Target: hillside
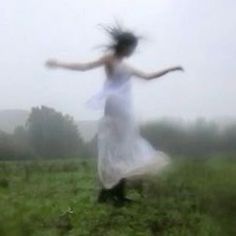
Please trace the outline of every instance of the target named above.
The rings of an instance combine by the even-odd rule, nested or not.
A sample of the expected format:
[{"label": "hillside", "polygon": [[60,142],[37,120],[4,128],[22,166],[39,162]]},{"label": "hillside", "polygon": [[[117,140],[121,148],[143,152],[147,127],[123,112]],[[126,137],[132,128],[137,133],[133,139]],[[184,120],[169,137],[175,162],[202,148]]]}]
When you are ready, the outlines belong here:
[{"label": "hillside", "polygon": [[15,128],[18,126],[26,125],[25,124],[29,116],[29,112],[25,110],[15,109],[13,110],[0,110],[0,130],[1,130],[8,133],[13,133]]}]

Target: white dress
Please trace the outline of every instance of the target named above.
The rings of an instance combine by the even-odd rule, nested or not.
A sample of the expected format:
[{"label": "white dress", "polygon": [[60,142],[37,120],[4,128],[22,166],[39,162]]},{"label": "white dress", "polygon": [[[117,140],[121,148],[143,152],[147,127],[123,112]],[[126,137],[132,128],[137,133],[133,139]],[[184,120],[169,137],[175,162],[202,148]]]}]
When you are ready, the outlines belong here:
[{"label": "white dress", "polygon": [[158,173],[168,164],[170,159],[165,153],[156,150],[140,135],[133,116],[131,97],[131,74],[128,68],[124,64],[120,63],[113,69],[113,73],[107,79],[101,92],[100,92],[89,100],[89,106],[95,108],[100,108],[104,109],[104,117],[100,120],[98,128],[98,176],[103,186],[108,189],[111,188],[124,178],[129,178]]}]

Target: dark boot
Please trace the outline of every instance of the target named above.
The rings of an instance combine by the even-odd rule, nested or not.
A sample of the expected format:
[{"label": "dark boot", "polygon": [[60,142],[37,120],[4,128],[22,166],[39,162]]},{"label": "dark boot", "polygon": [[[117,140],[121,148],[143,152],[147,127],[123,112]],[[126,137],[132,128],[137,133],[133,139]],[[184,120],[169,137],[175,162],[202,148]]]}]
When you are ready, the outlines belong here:
[{"label": "dark boot", "polygon": [[114,188],[108,189],[102,188],[99,193],[97,201],[100,203],[110,202],[114,202],[118,200],[119,199],[123,199],[124,192],[124,188],[123,183],[118,183],[118,184],[113,187]]},{"label": "dark boot", "polygon": [[98,202],[101,203],[109,202],[113,203],[114,206],[119,207],[123,206],[124,204],[133,202],[133,201],[125,197],[125,190],[126,180],[124,179],[122,179],[119,183],[112,188],[110,189],[102,189],[99,194],[98,198]]},{"label": "dark boot", "polygon": [[122,206],[127,203],[131,203],[133,201],[125,197],[125,190],[126,180],[124,179],[122,179],[118,184],[111,189],[112,194],[114,199],[114,205],[117,206]]},{"label": "dark boot", "polygon": [[97,201],[100,203],[104,203],[109,201],[110,199],[111,201],[112,195],[109,189],[101,189],[100,193],[99,193]]}]

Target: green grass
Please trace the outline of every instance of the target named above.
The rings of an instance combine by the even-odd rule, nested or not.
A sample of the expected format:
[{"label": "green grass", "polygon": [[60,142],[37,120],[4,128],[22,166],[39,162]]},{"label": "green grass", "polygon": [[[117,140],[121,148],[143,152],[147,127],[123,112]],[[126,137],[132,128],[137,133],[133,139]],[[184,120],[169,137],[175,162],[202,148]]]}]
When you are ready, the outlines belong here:
[{"label": "green grass", "polygon": [[72,160],[64,161],[0,162],[0,236],[7,236],[15,235],[24,236],[30,235],[39,236],[69,235],[82,236],[150,236],[154,235],[173,236],[218,236],[236,235],[236,183],[236,159],[213,158],[206,161],[182,160],[174,162],[172,167],[161,176],[146,180],[143,184],[143,196],[141,196],[135,187],[130,186],[128,195],[137,200],[137,203],[120,208],[116,208],[109,205],[96,203],[96,196],[98,189],[96,177],[96,168],[94,163]]}]

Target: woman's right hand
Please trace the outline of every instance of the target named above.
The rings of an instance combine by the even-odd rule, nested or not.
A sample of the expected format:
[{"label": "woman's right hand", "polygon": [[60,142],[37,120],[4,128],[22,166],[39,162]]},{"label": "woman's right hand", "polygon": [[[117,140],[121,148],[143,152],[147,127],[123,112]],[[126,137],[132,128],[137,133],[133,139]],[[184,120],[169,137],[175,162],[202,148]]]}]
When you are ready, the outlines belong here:
[{"label": "woman's right hand", "polygon": [[59,64],[57,60],[53,59],[50,59],[46,61],[46,66],[49,68],[55,68],[59,67]]}]

